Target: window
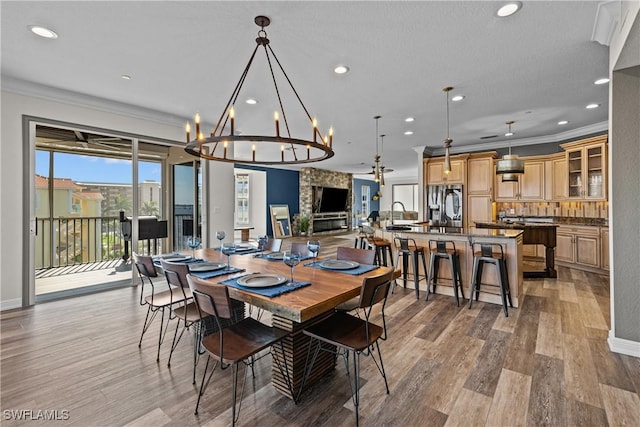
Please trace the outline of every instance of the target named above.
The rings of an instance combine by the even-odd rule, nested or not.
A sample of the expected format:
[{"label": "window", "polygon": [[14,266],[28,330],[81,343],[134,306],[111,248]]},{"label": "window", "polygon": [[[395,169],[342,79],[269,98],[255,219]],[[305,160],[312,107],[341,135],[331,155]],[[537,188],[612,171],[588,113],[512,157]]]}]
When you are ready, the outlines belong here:
[{"label": "window", "polygon": [[362,185],[361,188],[361,213],[366,217],[369,215],[370,211],[370,198],[371,200],[370,191],[370,186],[366,185]]},{"label": "window", "polygon": [[235,209],[235,219],[236,225],[250,225],[249,208],[249,175],[245,174],[236,174]]}]

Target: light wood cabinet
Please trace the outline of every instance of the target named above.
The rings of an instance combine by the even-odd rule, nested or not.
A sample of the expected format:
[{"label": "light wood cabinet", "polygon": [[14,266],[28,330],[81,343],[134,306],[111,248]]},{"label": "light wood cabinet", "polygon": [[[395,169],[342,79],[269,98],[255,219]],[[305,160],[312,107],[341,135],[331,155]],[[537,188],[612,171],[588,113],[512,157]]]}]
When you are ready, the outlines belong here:
[{"label": "light wood cabinet", "polygon": [[585,226],[559,226],[557,230],[557,242],[555,258],[559,263],[563,263],[574,264],[573,267],[587,267],[597,269],[601,269],[601,251],[600,232],[599,227]]},{"label": "light wood cabinet", "polygon": [[475,222],[490,222],[494,220],[492,196],[488,195],[468,195],[467,200],[466,212],[467,218],[467,224],[471,227],[475,226]]},{"label": "light wood cabinet", "polygon": [[545,179],[545,165],[543,160],[525,160],[524,165],[524,174],[520,175],[518,182],[502,182],[502,175],[495,175],[495,197],[496,201],[545,201]]},{"label": "light wood cabinet", "polygon": [[607,184],[606,179],[606,147],[607,135],[596,137],[560,145],[566,151],[567,181],[567,198],[573,200],[605,200]]},{"label": "light wood cabinet", "polygon": [[427,164],[427,185],[452,184],[464,184],[464,168],[465,160],[457,159],[451,159],[451,171],[447,174],[444,173],[444,159],[439,159],[435,161],[429,161]]},{"label": "light wood cabinet", "polygon": [[567,198],[567,166],[566,157],[550,160],[551,166],[551,176],[552,178],[550,198],[547,200],[561,201]]},{"label": "light wood cabinet", "polygon": [[494,171],[493,164],[493,157],[488,157],[484,158],[470,158],[467,162],[468,183],[467,188],[468,194],[493,194]]},{"label": "light wood cabinet", "polygon": [[601,268],[606,270],[610,270],[609,259],[609,231],[608,227],[602,227],[601,230]]}]

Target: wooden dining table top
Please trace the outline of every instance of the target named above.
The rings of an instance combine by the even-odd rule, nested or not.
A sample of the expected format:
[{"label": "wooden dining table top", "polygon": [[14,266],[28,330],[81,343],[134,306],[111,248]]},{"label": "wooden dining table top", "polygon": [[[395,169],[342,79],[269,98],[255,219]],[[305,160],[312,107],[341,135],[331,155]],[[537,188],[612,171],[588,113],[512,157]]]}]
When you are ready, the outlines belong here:
[{"label": "wooden dining table top", "polygon": [[[311,282],[310,286],[299,288],[292,291],[272,298],[232,287],[228,287],[230,296],[234,299],[246,302],[250,304],[268,311],[275,315],[300,323],[311,319],[334,308],[338,305],[360,295],[361,286],[364,278],[385,273],[394,268],[382,266],[369,272],[357,275],[305,266],[314,260],[303,260],[294,269],[294,281]],[[254,273],[278,274],[290,278],[290,268],[281,261],[255,257],[254,254],[236,254],[231,256],[231,266],[244,269],[244,272],[220,276],[206,280],[212,283],[218,283],[229,278]],[[226,263],[227,257],[218,250],[209,248],[196,251],[195,256],[210,261]]]}]

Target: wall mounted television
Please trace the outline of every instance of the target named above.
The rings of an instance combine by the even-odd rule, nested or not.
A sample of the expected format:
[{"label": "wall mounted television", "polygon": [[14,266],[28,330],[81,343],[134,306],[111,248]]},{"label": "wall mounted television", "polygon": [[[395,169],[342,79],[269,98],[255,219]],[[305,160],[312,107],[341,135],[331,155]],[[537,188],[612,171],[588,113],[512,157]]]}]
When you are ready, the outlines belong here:
[{"label": "wall mounted television", "polygon": [[313,189],[314,194],[313,213],[343,212],[348,210],[348,196],[349,190],[340,188],[326,187],[314,186]]}]

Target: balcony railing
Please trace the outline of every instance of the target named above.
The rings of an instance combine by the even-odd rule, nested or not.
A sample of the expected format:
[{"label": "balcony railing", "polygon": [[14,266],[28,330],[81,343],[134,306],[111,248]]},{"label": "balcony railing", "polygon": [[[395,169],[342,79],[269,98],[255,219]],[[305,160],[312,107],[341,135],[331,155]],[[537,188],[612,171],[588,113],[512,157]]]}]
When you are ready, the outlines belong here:
[{"label": "balcony railing", "polygon": [[[122,235],[119,218],[114,216],[106,217],[76,217],[36,218],[36,246],[35,263],[36,269],[43,269],[104,261],[122,258],[124,251],[124,245],[125,241]],[[139,241],[137,250],[132,251],[143,254],[161,253],[167,249],[167,239],[158,239],[158,244],[150,245],[148,241]]]}]

